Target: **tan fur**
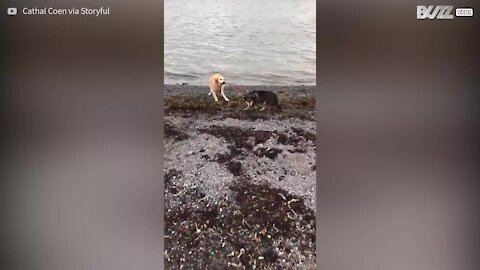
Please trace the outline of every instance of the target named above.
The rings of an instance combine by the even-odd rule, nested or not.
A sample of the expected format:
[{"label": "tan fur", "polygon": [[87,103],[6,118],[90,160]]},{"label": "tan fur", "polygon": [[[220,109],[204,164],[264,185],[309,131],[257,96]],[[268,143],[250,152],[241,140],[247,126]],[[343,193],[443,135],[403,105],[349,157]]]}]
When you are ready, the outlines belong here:
[{"label": "tan fur", "polygon": [[224,92],[224,88],[226,84],[225,81],[224,77],[220,74],[219,73],[215,73],[210,77],[209,84],[210,91],[208,95],[213,95],[214,98],[217,103],[218,101],[217,94],[221,94],[224,99],[228,102],[229,100],[226,96]]}]

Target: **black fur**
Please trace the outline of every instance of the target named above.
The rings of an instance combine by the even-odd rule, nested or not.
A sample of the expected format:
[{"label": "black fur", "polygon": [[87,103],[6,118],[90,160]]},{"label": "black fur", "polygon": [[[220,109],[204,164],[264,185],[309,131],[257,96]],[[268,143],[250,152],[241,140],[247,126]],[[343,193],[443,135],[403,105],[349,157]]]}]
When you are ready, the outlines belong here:
[{"label": "black fur", "polygon": [[278,110],[281,110],[281,107],[278,101],[278,98],[276,94],[270,91],[266,91],[262,90],[260,91],[252,91],[244,95],[244,98],[245,102],[253,102],[252,107],[256,106],[258,104],[266,107],[275,108]]}]

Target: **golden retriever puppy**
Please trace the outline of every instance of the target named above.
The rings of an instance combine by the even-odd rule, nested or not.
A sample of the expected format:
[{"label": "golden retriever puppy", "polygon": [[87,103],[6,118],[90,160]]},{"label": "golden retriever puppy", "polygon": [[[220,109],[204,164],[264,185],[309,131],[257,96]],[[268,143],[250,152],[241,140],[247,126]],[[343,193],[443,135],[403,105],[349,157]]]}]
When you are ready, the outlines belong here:
[{"label": "golden retriever puppy", "polygon": [[209,84],[210,91],[208,95],[213,95],[214,98],[217,103],[218,101],[217,94],[220,93],[227,103],[229,100],[226,96],[224,92],[224,88],[226,84],[224,77],[220,74],[219,73],[215,73],[210,77]]}]

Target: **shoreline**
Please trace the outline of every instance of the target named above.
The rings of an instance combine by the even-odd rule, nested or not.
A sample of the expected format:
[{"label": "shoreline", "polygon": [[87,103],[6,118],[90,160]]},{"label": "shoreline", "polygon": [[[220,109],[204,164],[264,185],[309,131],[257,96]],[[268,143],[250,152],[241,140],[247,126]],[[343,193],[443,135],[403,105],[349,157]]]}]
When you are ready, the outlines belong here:
[{"label": "shoreline", "polygon": [[[255,90],[262,90],[271,91],[275,93],[287,93],[293,97],[311,97],[316,95],[317,86],[313,85],[234,85],[234,87],[230,86],[225,88],[226,96],[239,96],[240,92],[234,88],[236,88],[247,92]],[[164,90],[165,96],[192,96],[207,95],[209,91],[208,84],[202,85],[191,85],[187,84],[183,85],[178,85],[164,84]]]}]

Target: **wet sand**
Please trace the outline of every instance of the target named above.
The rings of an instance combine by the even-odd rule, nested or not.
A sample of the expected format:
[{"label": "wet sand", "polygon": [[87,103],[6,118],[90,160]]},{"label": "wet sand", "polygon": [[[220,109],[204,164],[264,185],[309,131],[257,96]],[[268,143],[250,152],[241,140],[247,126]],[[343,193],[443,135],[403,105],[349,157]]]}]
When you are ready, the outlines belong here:
[{"label": "wet sand", "polygon": [[165,88],[165,151],[165,269],[315,269],[315,149],[316,145],[315,128],[315,88],[306,86],[248,86],[236,87],[242,91],[261,90],[270,90],[278,94],[282,111],[261,111],[257,108],[246,111],[240,92],[232,88],[225,91],[231,102],[220,101],[215,103],[206,86],[170,85]]}]

